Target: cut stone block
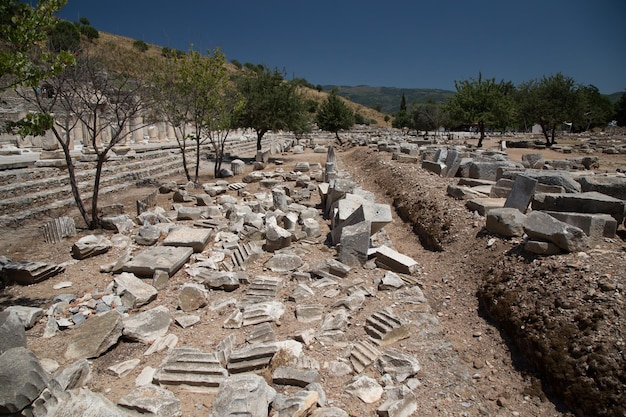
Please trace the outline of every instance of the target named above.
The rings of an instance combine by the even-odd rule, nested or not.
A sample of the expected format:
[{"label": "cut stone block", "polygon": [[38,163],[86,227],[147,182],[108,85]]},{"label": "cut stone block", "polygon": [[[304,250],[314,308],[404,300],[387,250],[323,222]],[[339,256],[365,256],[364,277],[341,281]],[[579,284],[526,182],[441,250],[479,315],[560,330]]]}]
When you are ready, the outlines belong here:
[{"label": "cut stone block", "polygon": [[293,394],[288,397],[283,394],[278,394],[272,403],[272,412],[276,412],[278,416],[291,416],[296,417],[309,416],[312,411],[317,408],[317,405],[320,400],[319,392],[312,390],[306,391],[299,391]]},{"label": "cut stone block", "polygon": [[277,346],[273,344],[257,344],[242,349],[236,350],[232,352],[228,362],[227,369],[231,374],[235,373],[248,372],[264,368],[268,366],[271,360],[278,350]]},{"label": "cut stone block", "polygon": [[212,230],[209,229],[182,226],[172,229],[162,243],[164,246],[191,247],[195,253],[202,252],[206,246],[212,234]]},{"label": "cut stone block", "polygon": [[277,393],[261,376],[253,374],[243,374],[241,375],[234,375],[225,380],[218,393],[213,403],[209,417],[235,417],[239,416],[260,417],[267,417],[270,404],[275,400]]},{"label": "cut stone block", "polygon": [[420,371],[421,367],[417,359],[408,355],[401,351],[396,349],[388,349],[379,356],[376,362],[376,366],[381,375],[388,374],[392,376],[396,382],[404,382],[406,379],[415,375]]},{"label": "cut stone block", "polygon": [[297,318],[298,322],[305,323],[309,323],[321,320],[323,313],[323,306],[319,304],[297,304],[295,313]]},{"label": "cut stone block", "polygon": [[573,193],[564,194],[536,194],[533,199],[532,204],[533,210],[586,213],[603,213],[611,215],[616,221],[618,225],[623,223],[626,204],[624,200],[619,199],[603,194],[596,192]]},{"label": "cut stone block", "polygon": [[89,235],[79,239],[71,248],[73,257],[80,260],[107,252],[112,246],[112,242],[104,236]]},{"label": "cut stone block", "polygon": [[76,236],[76,229],[74,219],[65,215],[64,217],[57,218],[50,221],[42,226],[42,232],[45,242],[50,243],[56,243],[67,237],[71,237]]},{"label": "cut stone block", "polygon": [[440,161],[435,161],[423,160],[421,166],[422,168],[426,170],[434,173],[438,175],[442,175],[446,167],[445,163]]},{"label": "cut stone block", "polygon": [[154,375],[154,382],[166,386],[181,386],[186,388],[191,391],[200,392],[211,392],[211,389],[217,388],[228,376],[228,372],[226,371],[213,353],[206,353],[194,348],[177,348],[170,351],[164,362],[156,371]]},{"label": "cut stone block", "polygon": [[418,266],[417,262],[408,256],[402,254],[387,246],[381,246],[376,249],[375,255],[376,257],[376,264],[384,268],[391,270],[395,272],[409,275],[414,273],[418,270]]},{"label": "cut stone block", "polygon": [[22,285],[29,285],[43,281],[64,271],[64,267],[56,265],[52,265],[41,262],[19,261],[17,262],[8,262],[2,266],[2,273],[6,278],[8,282],[13,282]]},{"label": "cut stone block", "polygon": [[350,361],[354,369],[357,373],[361,373],[365,368],[371,364],[381,355],[381,351],[377,347],[365,340],[357,342],[353,347],[350,353]]},{"label": "cut stone block", "polygon": [[[354,266],[362,265],[367,261],[368,251],[370,246],[371,226],[371,222],[364,221],[353,225],[348,225],[337,229],[341,229],[340,245],[338,257],[341,262],[347,265]],[[336,229],[333,230],[334,234]]]},{"label": "cut stone block", "polygon": [[268,322],[264,322],[260,324],[254,325],[250,333],[246,337],[246,342],[251,344],[258,343],[267,343],[276,341],[276,336],[273,330],[272,325]]},{"label": "cut stone block", "polygon": [[331,234],[335,244],[338,243],[341,237],[341,232],[344,227],[357,224],[366,221],[370,222],[371,226],[370,231],[371,235],[379,231],[386,225],[392,222],[391,207],[386,204],[378,204],[366,201],[362,201],[364,202],[352,212],[349,217],[334,227]]},{"label": "cut stone block", "polygon": [[590,175],[577,178],[576,181],[581,184],[581,191],[584,192],[594,191],[616,198],[623,200],[626,200],[626,176],[608,175]]},{"label": "cut stone block", "polygon": [[443,176],[450,178],[455,177],[461,164],[462,158],[461,154],[456,150],[453,149],[448,151],[445,162],[445,168],[442,173],[442,177]]},{"label": "cut stone block", "polygon": [[146,344],[151,344],[156,340],[166,335],[171,321],[171,316],[166,306],[158,306],[158,307],[138,313],[124,319],[124,324],[123,335],[126,339]]},{"label": "cut stone block", "polygon": [[484,216],[488,213],[488,211],[494,208],[500,208],[504,207],[506,199],[502,198],[477,198],[477,199],[466,200],[466,206],[470,211],[474,212],[478,212],[479,215]]},{"label": "cut stone block", "polygon": [[365,331],[369,335],[374,343],[380,346],[385,346],[394,343],[399,340],[409,337],[410,324],[395,316],[388,311],[383,311],[379,313],[375,313],[366,319]]},{"label": "cut stone block", "polygon": [[173,416],[181,415],[181,406],[180,401],[170,390],[153,385],[147,385],[136,388],[119,400],[118,405],[124,409],[130,410],[129,412],[158,417]]},{"label": "cut stone block", "polygon": [[563,187],[567,193],[579,193],[581,190],[581,185],[574,180],[570,172],[564,171],[555,171],[531,169],[521,170],[514,168],[512,169],[502,169],[498,178],[506,178],[514,180],[516,176],[522,174],[528,177],[536,179],[541,184]]},{"label": "cut stone block", "polygon": [[488,211],[486,218],[486,227],[487,231],[506,237],[522,236],[524,233],[523,224],[526,216],[516,208],[495,208]]},{"label": "cut stone block", "polygon": [[534,193],[538,182],[537,179],[532,178],[522,175],[517,175],[514,181],[511,191],[506,199],[504,206],[506,208],[517,208],[520,212],[525,213]]},{"label": "cut stone block", "polygon": [[531,240],[539,240],[553,243],[563,250],[570,252],[575,252],[584,250],[589,247],[589,240],[583,231],[579,228],[560,221],[544,212],[538,211],[533,211],[525,217],[524,230]]},{"label": "cut stone block", "polygon": [[284,303],[274,300],[273,301],[269,301],[245,305],[243,312],[243,326],[256,325],[265,322],[272,322],[279,321],[282,317],[285,311]]},{"label": "cut stone block", "polygon": [[247,289],[244,297],[241,303],[248,304],[274,300],[275,299],[278,291],[282,286],[282,278],[263,276],[257,276],[251,283]]},{"label": "cut stone block", "polygon": [[0,355],[0,379],[3,383],[0,386],[0,414],[5,415],[23,415],[19,412],[33,402],[42,392],[47,386],[49,382],[49,378],[35,354],[24,347],[16,347],[8,350]]},{"label": "cut stone block", "polygon": [[553,243],[549,242],[532,240],[527,240],[524,245],[524,250],[528,252],[543,255],[553,255],[558,254],[562,252],[558,246]]},{"label": "cut stone block", "polygon": [[316,370],[308,369],[301,369],[285,366],[279,366],[272,374],[272,383],[280,385],[288,385],[301,387],[303,388],[312,383],[318,382],[320,378],[319,374]]},{"label": "cut stone block", "polygon": [[180,247],[156,246],[144,250],[136,255],[128,262],[123,267],[123,271],[133,273],[138,276],[145,277],[152,277],[157,270],[167,271],[170,277],[174,275],[189,259],[193,252],[193,248]]},{"label": "cut stone block", "polygon": [[122,273],[114,278],[116,294],[120,297],[124,306],[130,308],[137,308],[147,304],[156,299],[158,292],[153,286],[144,282],[133,274],[129,273]]},{"label": "cut stone block", "polygon": [[591,243],[599,243],[604,237],[613,238],[615,237],[618,224],[614,218],[608,214],[591,214],[566,212],[546,211],[546,213],[559,220],[568,224],[582,229],[589,238]]}]

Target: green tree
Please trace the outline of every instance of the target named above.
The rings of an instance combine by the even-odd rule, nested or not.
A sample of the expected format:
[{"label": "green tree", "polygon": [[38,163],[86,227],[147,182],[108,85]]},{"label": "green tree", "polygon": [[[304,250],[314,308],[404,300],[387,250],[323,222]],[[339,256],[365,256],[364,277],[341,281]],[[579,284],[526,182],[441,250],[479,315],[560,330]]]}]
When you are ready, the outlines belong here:
[{"label": "green tree", "polygon": [[430,97],[427,102],[418,104],[412,102],[410,114],[413,122],[413,127],[417,130],[424,130],[427,135],[429,130],[436,130],[443,126],[447,126],[449,117],[442,104],[437,103]]},{"label": "green tree", "polygon": [[494,126],[506,124],[506,120],[510,120],[513,109],[513,104],[511,96],[507,92],[507,88],[508,84],[503,81],[496,82],[495,78],[487,79],[483,79],[480,72],[477,79],[470,78],[469,80],[455,81],[456,92],[448,101],[445,108],[453,119],[458,120],[463,123],[477,124],[480,134],[479,142],[477,146],[481,148],[485,135],[485,127],[489,125]]},{"label": "green tree", "polygon": [[[3,100],[2,94],[7,90],[19,88],[38,88],[42,81],[63,71],[66,67],[74,64],[75,58],[69,51],[62,51],[57,54],[50,52],[45,46],[48,39],[48,33],[58,24],[54,16],[65,4],[66,0],[40,0],[36,7],[32,7],[27,3],[16,0],[1,0],[0,8],[0,100]],[[42,135],[51,127],[53,120],[50,115],[38,113],[30,113],[24,118],[15,122],[8,122],[4,128],[10,131],[17,129],[28,129],[35,136]]]},{"label": "green tree", "polygon": [[394,117],[392,121],[392,127],[403,130],[407,129],[406,134],[413,126],[413,121],[407,109],[406,100],[404,93],[403,92],[401,99],[400,105],[400,109],[398,113],[394,114]]},{"label": "green tree", "polygon": [[339,136],[339,131],[351,128],[355,122],[354,114],[344,101],[338,96],[337,89],[333,89],[322,104],[317,114],[316,120],[319,127],[323,130],[335,133],[335,135],[340,145],[344,145]]},{"label": "green tree", "polygon": [[626,126],[626,92],[624,92],[617,101],[614,106],[614,110],[613,117],[616,122],[618,126]]},{"label": "green tree", "polygon": [[544,77],[521,84],[518,89],[518,110],[522,118],[540,125],[546,141],[546,146],[550,146],[556,143],[555,138],[557,128],[565,122],[572,123],[581,112],[581,101],[577,86],[573,78],[558,73],[548,77]]},{"label": "green tree", "polygon": [[245,104],[239,122],[240,127],[253,129],[257,136],[257,150],[261,150],[263,136],[269,131],[287,130],[292,131],[301,124],[306,117],[306,109],[304,99],[297,89],[295,84],[284,80],[283,74],[276,69],[272,70],[264,66],[259,67],[252,67],[238,75],[236,81],[238,89],[245,100]]},{"label": "green tree", "polygon": [[588,131],[591,127],[606,126],[611,119],[614,108],[609,97],[600,93],[596,86],[590,85],[578,87],[578,92],[581,105],[580,104],[581,113],[575,123],[576,130]]},{"label": "green tree", "polygon": [[[215,152],[223,151],[223,144],[234,122],[231,113],[242,108],[235,93],[225,90],[229,83],[224,54],[218,49],[212,52],[208,50],[208,56],[204,56],[190,48],[190,52],[182,56],[171,55],[165,65],[160,68],[155,66],[155,71],[152,75],[152,82],[154,89],[155,104],[160,116],[173,126],[183,160],[183,166],[188,180],[197,182],[199,178],[200,155],[201,147],[207,140],[211,141]],[[195,150],[195,173],[191,175],[187,158],[187,144],[193,142]],[[221,154],[216,154],[216,160],[221,164]]]}]

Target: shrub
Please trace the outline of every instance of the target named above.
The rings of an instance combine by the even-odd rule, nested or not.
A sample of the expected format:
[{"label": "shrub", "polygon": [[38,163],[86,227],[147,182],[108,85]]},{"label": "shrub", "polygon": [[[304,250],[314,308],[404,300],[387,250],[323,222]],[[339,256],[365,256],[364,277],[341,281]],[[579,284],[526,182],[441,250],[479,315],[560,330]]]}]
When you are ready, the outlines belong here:
[{"label": "shrub", "polygon": [[133,47],[138,50],[138,51],[143,52],[147,51],[149,48],[148,44],[142,40],[135,40],[133,43]]},{"label": "shrub", "polygon": [[243,65],[237,60],[236,59],[232,59],[230,62],[238,69],[242,69]]},{"label": "shrub", "polygon": [[91,40],[99,38],[99,34],[98,30],[97,30],[91,26],[87,25],[84,25],[80,27],[80,33],[87,37],[87,39],[91,41]]},{"label": "shrub", "polygon": [[48,46],[51,51],[56,52],[66,51],[74,53],[80,51],[80,33],[78,28],[74,23],[67,21],[59,21],[50,31],[48,35]]}]

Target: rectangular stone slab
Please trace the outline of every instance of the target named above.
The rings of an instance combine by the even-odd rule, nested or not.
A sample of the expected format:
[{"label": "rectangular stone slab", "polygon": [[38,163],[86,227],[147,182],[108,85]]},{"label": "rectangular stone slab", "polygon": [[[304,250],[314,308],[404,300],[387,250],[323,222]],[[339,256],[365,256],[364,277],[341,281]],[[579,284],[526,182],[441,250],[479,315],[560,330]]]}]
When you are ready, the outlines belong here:
[{"label": "rectangular stone slab", "polygon": [[168,235],[164,240],[162,244],[166,246],[191,247],[194,252],[198,253],[203,251],[209,240],[213,230],[212,229],[188,227],[186,226],[181,226],[170,231]]},{"label": "rectangular stone slab", "polygon": [[187,262],[193,252],[193,248],[187,247],[161,246],[155,246],[147,249],[137,254],[123,266],[123,271],[133,273],[138,276],[151,278],[157,270],[167,271],[170,277],[176,273],[181,268],[183,264]]}]

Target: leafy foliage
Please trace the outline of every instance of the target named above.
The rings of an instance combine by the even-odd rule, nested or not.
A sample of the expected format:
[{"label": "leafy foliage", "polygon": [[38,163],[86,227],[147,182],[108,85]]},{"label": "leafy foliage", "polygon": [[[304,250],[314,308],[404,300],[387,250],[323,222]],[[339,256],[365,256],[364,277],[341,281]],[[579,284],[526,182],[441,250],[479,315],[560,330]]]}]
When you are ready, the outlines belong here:
[{"label": "leafy foliage", "polygon": [[308,120],[304,99],[298,91],[295,83],[284,81],[284,75],[276,69],[271,70],[266,66],[259,67],[251,66],[248,71],[243,71],[236,79],[237,87],[245,100],[245,104],[239,120],[239,126],[253,129],[257,135],[257,149],[261,150],[261,142],[265,133],[272,131],[300,129]]},{"label": "leafy foliage", "polygon": [[555,143],[555,136],[557,128],[565,122],[573,122],[581,113],[581,103],[578,88],[573,78],[557,73],[558,74],[524,83],[518,87],[517,97],[519,114],[523,119],[540,124],[548,146]]},{"label": "leafy foliage", "polygon": [[616,121],[619,126],[626,126],[626,92],[623,92],[618,101],[614,104],[614,112],[613,117]]},{"label": "leafy foliage", "polygon": [[81,34],[91,41],[100,37],[98,30],[91,26],[87,24],[87,25],[84,24],[78,27]]},{"label": "leafy foliage", "polygon": [[[63,71],[68,65],[72,65],[75,60],[73,55],[65,50],[57,54],[52,53],[44,47],[48,38],[48,33],[58,24],[54,16],[65,4],[65,0],[41,0],[35,8],[26,3],[15,0],[2,0],[0,4],[0,31],[2,35],[0,39],[0,93],[8,89],[26,87],[37,88],[42,81]],[[5,127],[9,130],[17,130],[34,134],[40,134],[49,128],[51,122],[49,118],[42,115],[33,114],[21,120],[10,123]]]},{"label": "leafy foliage", "polygon": [[67,21],[60,21],[49,31],[48,42],[48,46],[51,51],[58,53],[62,51],[67,51],[73,53],[79,52],[81,46],[80,43],[81,38],[79,29],[74,23]]},{"label": "leafy foliage", "polygon": [[432,100],[427,101],[429,102],[420,104],[412,103],[410,112],[413,126],[416,130],[422,130],[427,132],[431,130],[436,130],[442,127],[448,127],[450,123],[450,119],[448,114],[443,105],[439,103],[436,103]]},{"label": "leafy foliage", "polygon": [[134,48],[141,52],[146,52],[149,48],[148,44],[145,41],[141,40],[135,40],[133,43],[133,48]]},{"label": "leafy foliage", "polygon": [[322,104],[317,114],[316,120],[319,127],[323,130],[335,133],[337,139],[341,146],[342,142],[338,133],[341,130],[348,129],[354,125],[355,121],[354,115],[350,108],[346,105],[338,95],[336,90],[332,90],[325,101]]},{"label": "leafy foliage", "polygon": [[485,136],[485,125],[500,126],[506,125],[507,121],[511,119],[513,108],[513,102],[508,90],[508,83],[502,82],[496,82],[495,78],[487,79],[483,79],[480,72],[478,78],[469,80],[455,81],[456,93],[447,103],[446,108],[451,117],[464,123],[477,125],[480,133],[478,147],[482,147],[482,142]]}]

